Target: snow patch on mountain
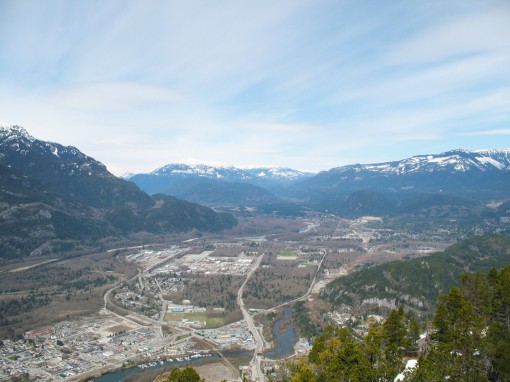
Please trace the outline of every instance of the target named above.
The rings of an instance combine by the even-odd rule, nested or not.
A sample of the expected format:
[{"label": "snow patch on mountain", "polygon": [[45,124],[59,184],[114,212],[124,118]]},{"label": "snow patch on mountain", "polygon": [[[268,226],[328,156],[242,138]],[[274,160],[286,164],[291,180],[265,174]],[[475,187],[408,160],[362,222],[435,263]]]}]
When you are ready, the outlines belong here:
[{"label": "snow patch on mountain", "polygon": [[502,150],[485,150],[471,151],[459,149],[435,155],[420,155],[399,161],[374,164],[360,165],[360,164],[341,167],[334,169],[340,173],[349,172],[359,173],[365,171],[374,173],[403,175],[416,173],[447,172],[467,172],[472,170],[485,172],[495,170],[510,170],[510,150],[506,149]]},{"label": "snow patch on mountain", "polygon": [[131,172],[117,171],[109,170],[113,175],[119,178],[126,179],[124,180],[129,180],[131,177],[135,175],[136,174]]},{"label": "snow patch on mountain", "polygon": [[79,173],[89,173],[91,168],[94,167],[94,174],[101,176],[112,176],[103,164],[84,154],[74,146],[64,146],[58,143],[43,141],[35,138],[28,133],[23,127],[16,125],[11,125],[3,123],[0,127],[0,157],[5,158],[11,156],[16,158],[16,153],[24,157],[31,157],[33,167],[40,157],[47,159],[53,157],[53,162],[59,164],[60,170],[66,172],[70,175],[75,175]]},{"label": "snow patch on mountain", "polygon": [[192,163],[194,164],[172,163],[157,169],[149,174],[156,176],[195,176],[213,179],[223,179],[231,181],[236,180],[242,180],[265,179],[277,181],[291,181],[312,175],[312,173],[304,172],[288,168],[274,167],[243,168],[225,165],[219,166],[213,166],[205,164]]},{"label": "snow patch on mountain", "polygon": [[12,125],[4,123],[0,123],[0,138],[2,138],[10,141],[23,140],[31,143],[37,140],[27,132],[23,127],[16,125]]}]

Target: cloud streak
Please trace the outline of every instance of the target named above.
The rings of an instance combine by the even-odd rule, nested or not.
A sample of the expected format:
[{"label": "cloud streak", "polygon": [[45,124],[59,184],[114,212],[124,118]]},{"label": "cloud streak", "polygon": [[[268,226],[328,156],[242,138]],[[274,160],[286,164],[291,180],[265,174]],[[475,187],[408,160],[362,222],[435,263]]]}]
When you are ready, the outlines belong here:
[{"label": "cloud streak", "polygon": [[463,133],[462,135],[469,136],[497,136],[510,135],[510,129],[497,129],[493,130],[489,130],[474,132],[467,133]]},{"label": "cloud streak", "polygon": [[510,8],[507,1],[481,2],[419,2],[397,1],[393,3],[301,0],[274,2],[227,1],[107,2],[53,2],[2,2],[0,12],[0,119],[23,125],[35,136],[77,146],[117,171],[149,171],[170,162],[192,157],[246,166],[265,163],[317,170],[353,162],[373,162],[401,158],[428,150],[433,153],[453,147],[502,147],[498,135],[506,135],[510,121]]},{"label": "cloud streak", "polygon": [[170,104],[186,100],[185,96],[177,91],[157,86],[153,86],[132,82],[121,81],[117,82],[105,82],[78,84],[74,84],[69,87],[61,88],[50,94],[46,97],[47,102],[66,109],[83,110],[93,112],[116,111],[127,111],[155,104]]}]

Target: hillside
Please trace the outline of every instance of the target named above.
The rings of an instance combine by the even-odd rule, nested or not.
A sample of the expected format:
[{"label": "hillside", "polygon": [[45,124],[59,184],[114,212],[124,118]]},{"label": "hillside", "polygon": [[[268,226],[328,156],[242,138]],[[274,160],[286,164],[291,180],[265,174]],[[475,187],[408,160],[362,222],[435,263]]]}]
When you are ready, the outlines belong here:
[{"label": "hillside", "polygon": [[3,187],[0,191],[0,260],[18,259],[28,255],[39,255],[68,249],[72,246],[72,242],[90,243],[95,240],[115,233],[114,228],[95,216],[93,210],[80,202],[71,200],[56,194],[36,180],[18,173],[0,164],[0,183]]},{"label": "hillside", "polygon": [[331,282],[323,292],[322,298],[330,302],[335,306],[343,304],[352,305],[368,310],[386,309],[402,305],[406,307],[425,314],[430,313],[435,306],[438,295],[446,292],[458,282],[460,275],[466,272],[472,273],[477,271],[486,272],[493,268],[501,268],[510,262],[510,238],[503,236],[476,236],[469,239],[463,240],[451,246],[442,252],[407,261],[395,261],[361,270]]},{"label": "hillside", "polygon": [[174,184],[171,188],[167,189],[164,193],[168,195],[172,195],[186,200],[212,206],[217,205],[227,206],[228,205],[259,205],[278,202],[278,198],[272,193],[261,187],[246,183],[232,183],[220,180],[200,179],[194,179],[187,182],[182,182],[178,185]]},{"label": "hillside", "polygon": [[347,216],[364,216],[362,215],[380,216],[389,214],[395,211],[396,203],[390,200],[380,193],[367,190],[352,192],[346,200],[342,210],[343,214]]},{"label": "hillside", "polygon": [[139,208],[149,208],[154,204],[153,200],[145,193],[131,183],[116,177],[109,172],[103,164],[84,154],[74,147],[70,146],[63,146],[57,143],[41,141],[33,137],[24,129],[18,126],[0,127],[0,163],[36,180],[55,192],[83,202],[91,206],[102,208],[121,206],[127,206]]},{"label": "hillside", "polygon": [[0,193],[0,261],[20,259],[24,257],[50,254],[70,250],[79,246],[94,247],[100,238],[124,236],[137,232],[148,232],[154,234],[164,234],[194,230],[215,231],[232,227],[237,221],[229,214],[218,214],[209,208],[162,195],[151,197],[130,182],[116,177],[109,173],[103,164],[87,156],[74,147],[65,147],[56,143],[40,141],[31,136],[20,126],[0,127],[0,179],[2,186]]}]

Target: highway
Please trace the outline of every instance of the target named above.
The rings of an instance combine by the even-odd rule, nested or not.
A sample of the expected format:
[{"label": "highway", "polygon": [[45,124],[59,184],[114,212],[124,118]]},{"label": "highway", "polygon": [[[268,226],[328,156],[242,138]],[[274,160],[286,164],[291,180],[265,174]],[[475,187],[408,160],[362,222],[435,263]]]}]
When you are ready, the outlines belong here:
[{"label": "highway", "polygon": [[254,316],[264,313],[265,314],[269,312],[275,311],[280,308],[294,303],[305,299],[310,295],[316,282],[324,260],[326,258],[326,254],[324,254],[319,264],[313,280],[312,281],[310,286],[307,292],[303,295],[293,300],[288,301],[277,306],[275,306],[271,308],[263,310],[261,310],[254,314]]},{"label": "highway", "polygon": [[252,379],[256,382],[265,382],[266,380],[265,376],[261,368],[261,363],[263,359],[262,353],[266,346],[264,339],[256,327],[252,317],[246,309],[242,297],[244,288],[254,271],[259,267],[264,255],[260,255],[256,260],[248,272],[245,280],[238,291],[237,298],[237,302],[250,331],[251,332],[256,344],[256,348],[254,352],[254,355],[250,363],[252,370]]},{"label": "highway", "polygon": [[[250,362],[252,373],[252,380],[255,382],[267,382],[261,366],[264,358],[262,354],[268,347],[268,345],[257,328],[253,319],[246,308],[242,297],[246,285],[255,271],[258,269],[265,254],[262,254],[255,260],[246,274],[246,278],[240,287],[237,293],[237,303],[242,313],[244,319],[253,337],[256,347],[252,358]],[[162,303],[162,309],[159,319],[155,320],[135,312],[130,311],[128,316],[122,317],[135,323],[154,327],[159,329],[160,335],[163,338],[162,326],[164,324],[164,314],[166,310],[166,302],[162,297],[163,293],[158,282],[157,284],[160,293],[159,297]],[[140,271],[127,282],[131,282],[138,278],[139,283],[143,286],[143,277],[147,275],[152,270],[173,259],[175,255],[151,266],[144,271]],[[104,296],[104,308],[112,313],[117,315],[118,314],[108,309],[108,305],[115,306],[111,298],[112,292],[122,283],[118,283],[106,292]],[[315,282],[324,259],[324,256],[319,265],[317,272],[307,293],[296,300],[303,299],[310,293]],[[277,308],[277,306],[267,310],[268,311]],[[281,305],[281,306],[291,303],[290,302]],[[174,330],[178,328],[173,326]]]}]

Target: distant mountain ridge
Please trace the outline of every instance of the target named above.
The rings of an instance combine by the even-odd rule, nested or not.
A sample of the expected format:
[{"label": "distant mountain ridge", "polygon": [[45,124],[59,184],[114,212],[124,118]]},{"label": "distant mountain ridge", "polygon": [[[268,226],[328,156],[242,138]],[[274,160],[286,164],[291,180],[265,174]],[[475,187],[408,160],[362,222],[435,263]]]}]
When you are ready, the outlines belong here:
[{"label": "distant mountain ridge", "polygon": [[[275,186],[286,185],[299,180],[313,176],[313,173],[301,171],[283,167],[268,167],[242,168],[231,166],[215,166],[204,164],[193,164],[171,163],[157,169],[149,173],[132,175],[129,179],[137,184],[144,190],[144,184],[143,179],[155,178],[159,180],[154,182],[153,187],[159,188],[166,187],[167,184],[165,180],[177,179],[181,178],[188,179],[192,178],[215,179],[233,183],[246,183],[267,188],[269,190]],[[149,190],[157,193],[157,189]]]},{"label": "distant mountain ridge", "polygon": [[432,155],[421,155],[397,161],[374,164],[358,164],[339,167],[319,173],[315,176],[296,183],[292,191],[293,195],[307,201],[316,208],[334,210],[347,199],[350,194],[362,190],[367,190],[382,193],[386,196],[398,199],[405,198],[413,193],[440,193],[457,194],[462,196],[479,200],[487,200],[491,198],[504,198],[510,196],[508,185],[510,184],[510,150],[487,150],[469,151],[460,149]]},{"label": "distant mountain ridge", "polygon": [[313,173],[301,171],[283,167],[265,167],[243,168],[231,166],[215,166],[204,164],[188,164],[178,163],[176,164],[169,164],[157,169],[150,173],[157,176],[178,175],[182,175],[199,176],[212,179],[222,179],[229,181],[237,182],[241,180],[249,181],[251,180],[262,179],[279,182],[285,182],[294,181],[314,174]]},{"label": "distant mountain ridge", "polygon": [[229,205],[234,204],[262,204],[274,202],[278,200],[276,193],[298,181],[313,176],[313,173],[280,167],[239,168],[232,166],[213,166],[205,164],[168,164],[149,173],[131,176],[129,180],[136,184],[143,190],[150,194],[161,193],[172,195],[188,200],[210,205],[219,204]]},{"label": "distant mountain ridge", "polygon": [[21,126],[0,126],[0,234],[0,263],[6,259],[18,259],[25,256],[47,254],[64,250],[69,251],[77,246],[94,246],[97,240],[107,237],[123,236],[138,232],[161,234],[194,230],[215,231],[232,227],[236,222],[232,215],[215,213],[212,209],[164,195],[149,196],[132,183],[112,175],[103,164],[84,154],[76,148],[39,140],[33,137]]},{"label": "distant mountain ridge", "polygon": [[340,173],[352,171],[365,171],[383,174],[396,174],[401,175],[424,172],[461,172],[476,171],[485,172],[503,170],[510,170],[510,149],[498,150],[479,150],[471,151],[460,149],[456,149],[439,154],[427,155],[420,155],[398,161],[364,165],[358,164],[339,167],[328,170]]}]

